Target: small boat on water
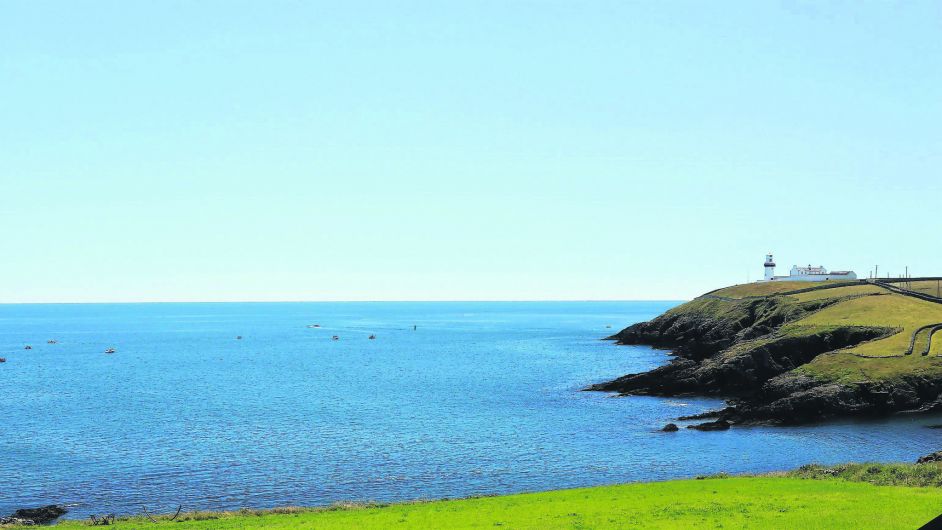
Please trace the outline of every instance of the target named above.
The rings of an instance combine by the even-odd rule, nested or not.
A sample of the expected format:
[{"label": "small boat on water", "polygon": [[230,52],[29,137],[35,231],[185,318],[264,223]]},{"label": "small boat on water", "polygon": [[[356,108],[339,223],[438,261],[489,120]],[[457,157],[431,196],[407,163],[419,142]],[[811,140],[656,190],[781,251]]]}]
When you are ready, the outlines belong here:
[{"label": "small boat on water", "polygon": [[0,357],[0,363],[4,363],[6,362],[6,358]]},{"label": "small boat on water", "polygon": [[47,344],[57,344],[57,341],[53,339],[49,339],[51,340],[47,340]]},{"label": "small boat on water", "polygon": [[376,335],[374,334],[370,334],[368,338],[370,340],[374,340],[376,339]]},{"label": "small boat on water", "polygon": [[108,354],[112,354],[115,353],[116,350],[113,348],[109,348],[105,350],[104,353]]},{"label": "small boat on water", "polygon": [[236,340],[241,340],[242,338],[242,336],[240,335],[238,336],[236,336]]},{"label": "small boat on water", "polygon": [[27,350],[31,350],[32,348],[32,346],[30,345],[26,345],[24,349]]},{"label": "small boat on water", "polygon": [[312,325],[308,325],[307,328],[320,328],[320,325],[318,324],[310,324]]},{"label": "small boat on water", "polygon": [[339,340],[340,337],[337,335],[333,335],[332,338],[332,340],[337,341],[335,340]]}]

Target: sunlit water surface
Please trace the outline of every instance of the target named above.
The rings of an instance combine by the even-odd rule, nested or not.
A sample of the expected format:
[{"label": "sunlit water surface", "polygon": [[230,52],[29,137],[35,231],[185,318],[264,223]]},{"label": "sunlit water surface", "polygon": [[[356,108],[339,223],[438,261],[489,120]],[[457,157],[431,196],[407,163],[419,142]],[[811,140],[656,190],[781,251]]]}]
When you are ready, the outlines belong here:
[{"label": "sunlit water surface", "polygon": [[51,503],[75,503],[71,517],[107,512],[169,511],[181,504],[188,510],[323,504],[344,500],[392,500],[467,496],[682,477],[719,472],[761,472],[791,468],[808,462],[907,461],[942,447],[942,432],[924,427],[941,419],[928,417],[783,428],[755,427],[716,432],[657,433],[668,420],[722,405],[717,399],[620,397],[579,391],[585,385],[666,363],[668,353],[644,347],[623,347],[599,339],[625,325],[653,317],[676,304],[669,302],[558,303],[275,303],[80,305],[0,305],[0,397],[0,516],[20,507]]}]

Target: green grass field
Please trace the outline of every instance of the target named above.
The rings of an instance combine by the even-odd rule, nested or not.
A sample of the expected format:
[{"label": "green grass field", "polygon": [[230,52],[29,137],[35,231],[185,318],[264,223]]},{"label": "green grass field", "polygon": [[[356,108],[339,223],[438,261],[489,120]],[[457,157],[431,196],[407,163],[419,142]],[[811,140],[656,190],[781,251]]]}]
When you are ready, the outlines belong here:
[{"label": "green grass field", "polygon": [[[926,324],[942,322],[942,304],[937,304],[897,294],[882,294],[851,299],[828,307],[801,321],[802,325],[828,325],[881,326],[903,328],[902,332],[878,341],[870,342],[856,346],[850,350],[861,355],[876,356],[901,355],[907,350],[911,337],[918,328]],[[845,289],[830,289],[836,295]]]},{"label": "green grass field", "polygon": [[899,287],[938,297],[942,296],[942,281],[938,280],[927,280],[923,281],[915,281],[894,283]]},{"label": "green grass field", "polygon": [[873,285],[850,285],[850,286],[833,289],[820,289],[791,295],[787,295],[801,302],[824,299],[826,298],[860,296],[864,295],[883,294],[887,293],[886,289]]},{"label": "green grass field", "polygon": [[[287,509],[284,513],[256,512],[212,514],[187,514],[182,521],[154,523],[140,518],[119,520],[114,528],[129,529],[171,528],[180,530],[239,529],[439,529],[504,528],[541,530],[550,529],[697,528],[850,528],[913,529],[942,513],[942,489],[935,487],[883,486],[834,478],[818,480],[788,476],[714,478],[598,487],[504,496],[389,505],[380,507],[354,507],[313,510]],[[89,528],[84,521],[64,521],[55,526],[62,529]],[[805,473],[808,477],[827,476],[818,468]],[[883,466],[874,466],[891,475]]]},{"label": "green grass field", "polygon": [[738,299],[748,297],[767,296],[816,286],[816,282],[786,281],[775,281],[771,282],[760,282],[736,285],[720,289],[712,293],[712,295]]}]

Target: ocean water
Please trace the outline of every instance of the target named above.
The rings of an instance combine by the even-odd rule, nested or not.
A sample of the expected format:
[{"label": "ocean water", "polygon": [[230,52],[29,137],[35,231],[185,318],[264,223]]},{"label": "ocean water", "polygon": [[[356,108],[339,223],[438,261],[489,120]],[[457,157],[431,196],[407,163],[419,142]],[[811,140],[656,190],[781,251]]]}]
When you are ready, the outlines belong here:
[{"label": "ocean water", "polygon": [[189,510],[326,504],[342,500],[379,501],[492,494],[683,477],[720,472],[761,472],[791,468],[808,462],[907,461],[942,448],[942,432],[924,426],[942,421],[939,417],[912,417],[787,428],[751,427],[719,432],[656,432],[673,418],[721,406],[719,399],[627,397],[580,391],[583,386],[668,362],[666,351],[616,345],[599,339],[628,324],[655,317],[675,302],[556,302],[552,303],[297,303],[0,305],[0,389],[0,515],[21,507],[51,503],[75,504],[70,517],[107,512],[172,511],[179,503]]}]

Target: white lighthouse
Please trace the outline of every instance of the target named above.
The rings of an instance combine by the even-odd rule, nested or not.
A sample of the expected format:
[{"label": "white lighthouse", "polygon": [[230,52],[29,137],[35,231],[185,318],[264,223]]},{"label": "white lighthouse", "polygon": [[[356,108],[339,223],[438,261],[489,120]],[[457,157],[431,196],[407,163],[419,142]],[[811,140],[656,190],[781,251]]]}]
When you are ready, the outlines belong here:
[{"label": "white lighthouse", "polygon": [[776,265],[774,262],[772,254],[767,254],[765,259],[764,268],[764,281],[770,281],[774,279],[774,269]]}]

